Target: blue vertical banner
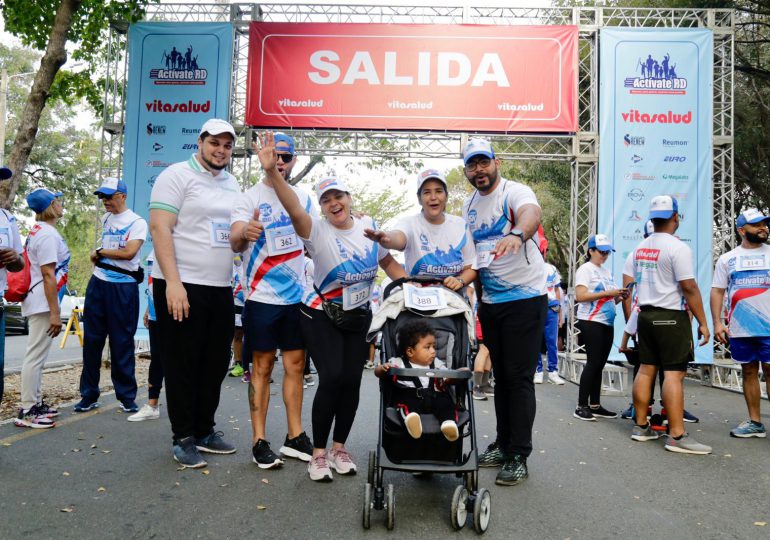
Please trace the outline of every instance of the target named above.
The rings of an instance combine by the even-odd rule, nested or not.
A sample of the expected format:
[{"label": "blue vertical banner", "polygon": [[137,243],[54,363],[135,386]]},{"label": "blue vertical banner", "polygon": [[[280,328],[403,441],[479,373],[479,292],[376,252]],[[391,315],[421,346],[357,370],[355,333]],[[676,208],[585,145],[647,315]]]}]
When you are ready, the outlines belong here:
[{"label": "blue vertical banner", "polygon": [[[128,35],[129,63],[125,120],[123,178],[128,188],[128,206],[149,221],[149,201],[152,188],[158,175],[171,164],[189,159],[190,155],[197,152],[197,142],[200,128],[205,121],[214,117],[229,120],[231,77],[234,35],[232,23],[186,23],[146,22],[131,25]],[[142,262],[153,248],[150,235],[142,248]],[[142,300],[140,318],[146,305],[143,285],[140,296]]]},{"label": "blue vertical banner", "polygon": [[[601,29],[600,38],[600,144],[597,231],[610,237],[617,252],[606,263],[620,285],[626,257],[641,241],[651,198],[665,194],[676,197],[679,203],[680,225],[677,236],[692,248],[697,281],[700,287],[707,314],[712,272],[713,191],[712,186],[713,57],[713,36],[711,30],[689,29],[618,29]],[[696,362],[712,363],[713,345],[696,348]],[[623,330],[623,324],[616,324],[615,346],[619,345]],[[614,347],[611,358],[621,357]]]}]

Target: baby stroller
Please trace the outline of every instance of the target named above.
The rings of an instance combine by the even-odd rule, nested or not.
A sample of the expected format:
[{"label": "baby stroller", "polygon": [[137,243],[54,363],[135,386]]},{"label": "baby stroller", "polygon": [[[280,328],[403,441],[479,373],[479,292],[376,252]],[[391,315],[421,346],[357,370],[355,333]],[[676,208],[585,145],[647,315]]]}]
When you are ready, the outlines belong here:
[{"label": "baby stroller", "polygon": [[[421,415],[423,434],[418,440],[409,436],[400,419],[400,412],[389,403],[394,386],[384,379],[380,379],[380,407],[377,449],[369,452],[368,474],[363,503],[363,527],[369,529],[372,510],[385,510],[387,530],[393,529],[395,520],[395,496],[393,484],[384,484],[384,471],[399,471],[416,473],[453,473],[464,481],[456,488],[452,497],[450,517],[452,526],[457,530],[465,526],[469,513],[473,516],[474,529],[479,533],[485,532],[488,526],[491,510],[491,496],[489,490],[478,488],[478,457],[470,382],[472,371],[457,371],[462,367],[471,367],[471,338],[475,323],[472,310],[464,298],[448,289],[439,287],[447,306],[426,311],[406,307],[403,287],[410,282],[440,284],[441,280],[414,276],[396,280],[387,286],[383,294],[383,302],[372,323],[369,333],[370,338],[382,329],[382,341],[381,364],[396,355],[398,330],[405,324],[419,318],[429,323],[436,332],[436,357],[444,360],[450,371],[442,370],[440,376],[459,381],[448,389],[458,408],[457,425],[461,436],[452,443],[442,436],[439,420],[429,414]],[[431,377],[434,372],[417,369],[391,368],[387,377],[401,378],[423,376]]]}]

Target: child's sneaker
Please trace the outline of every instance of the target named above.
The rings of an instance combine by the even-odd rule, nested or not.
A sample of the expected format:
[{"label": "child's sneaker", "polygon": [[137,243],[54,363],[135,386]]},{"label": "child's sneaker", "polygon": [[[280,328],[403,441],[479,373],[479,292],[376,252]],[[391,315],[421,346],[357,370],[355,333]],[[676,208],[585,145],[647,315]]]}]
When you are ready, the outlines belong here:
[{"label": "child's sneaker", "polygon": [[14,424],[19,427],[26,427],[40,429],[51,428],[55,426],[55,422],[50,418],[40,415],[38,409],[37,405],[36,405],[27,410],[19,409],[18,417],[14,420]]},{"label": "child's sneaker", "polygon": [[422,432],[422,426],[421,419],[418,413],[411,412],[404,417],[404,423],[408,433],[412,438],[417,439],[421,438]]},{"label": "child's sneaker", "polygon": [[446,439],[451,442],[456,441],[459,437],[459,432],[457,424],[452,420],[445,420],[441,425],[441,431]]}]

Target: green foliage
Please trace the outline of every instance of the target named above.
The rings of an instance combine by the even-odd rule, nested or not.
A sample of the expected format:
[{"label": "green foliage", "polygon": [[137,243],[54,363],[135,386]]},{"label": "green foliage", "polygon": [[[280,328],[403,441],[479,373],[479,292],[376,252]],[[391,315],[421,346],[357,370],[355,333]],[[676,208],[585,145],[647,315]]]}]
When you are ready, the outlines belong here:
[{"label": "green foliage", "polygon": [[359,211],[373,218],[378,227],[382,227],[394,218],[409,209],[412,205],[405,194],[401,193],[396,193],[387,188],[379,191],[374,191],[370,187],[364,188],[351,187],[354,211]]},{"label": "green foliage", "polygon": [[88,281],[92,274],[94,267],[90,260],[89,255],[95,244],[97,229],[96,213],[94,209],[88,211],[77,211],[73,212],[65,211],[65,215],[59,225],[59,229],[71,252],[69,271],[69,290],[77,291],[79,295],[84,295]]}]

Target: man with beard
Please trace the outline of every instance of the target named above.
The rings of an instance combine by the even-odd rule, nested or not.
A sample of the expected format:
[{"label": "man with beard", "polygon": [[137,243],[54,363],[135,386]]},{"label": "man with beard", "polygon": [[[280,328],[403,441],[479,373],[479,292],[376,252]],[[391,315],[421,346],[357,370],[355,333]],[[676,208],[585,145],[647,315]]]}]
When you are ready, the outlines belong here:
[{"label": "man with beard", "polygon": [[234,309],[232,291],[232,255],[229,239],[230,212],[240,192],[237,180],[223,169],[230,163],[236,132],[227,121],[211,118],[202,127],[198,141],[198,152],[185,161],[171,165],[158,176],[150,198],[150,225],[156,260],[152,273],[160,351],[164,366],[168,411],[173,433],[173,458],[185,467],[196,468],[207,464],[198,451],[230,455],[236,448],[222,439],[222,432],[214,431],[214,418],[220,397],[220,388],[227,370],[234,331]]},{"label": "man with beard", "polygon": [[[761,423],[760,408],[761,393],[758,374],[760,362],[770,392],[770,248],[767,244],[770,218],[753,207],[741,213],[737,219],[737,228],[742,240],[740,246],[721,256],[716,263],[713,279],[710,302],[715,338],[726,346],[729,342],[732,359],[741,364],[743,376],[743,391],[750,418],[730,431],[731,436],[741,438],[766,438],[766,427]],[[728,293],[727,317],[728,327],[723,324],[724,297],[726,289]]]},{"label": "man with beard", "polygon": [[[299,330],[304,270],[303,242],[296,234],[289,216],[276,195],[270,177],[266,177],[239,197],[232,211],[230,219],[230,243],[232,250],[243,254],[243,279],[245,302],[243,319],[246,351],[252,351],[252,368],[249,386],[249,400],[252,423],[253,460],[259,468],[267,469],[281,466],[284,462],[271,449],[266,436],[266,422],[270,393],[270,381],[277,350],[281,350],[284,365],[283,396],[287,417],[287,434],[280,453],[284,456],[310,462],[313,448],[311,441],[302,428],[301,413],[303,396],[304,346]],[[294,140],[286,134],[275,133],[278,173],[288,180],[296,161]],[[309,195],[298,188],[293,187],[304,209],[312,215],[316,214]]]},{"label": "man with beard", "polygon": [[464,203],[463,214],[472,233],[477,252],[476,269],[480,270],[476,285],[480,300],[478,313],[486,345],[489,349],[496,382],[494,399],[497,423],[497,438],[479,458],[479,466],[502,467],[496,479],[497,485],[516,485],[529,476],[526,461],[532,450],[532,429],[536,408],[533,378],[540,352],[547,308],[545,263],[538,247],[538,229],[541,217],[541,210],[534,192],[525,185],[501,178],[499,164],[489,141],[475,138],[470,140],[463,150],[465,176],[476,189]]}]

